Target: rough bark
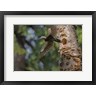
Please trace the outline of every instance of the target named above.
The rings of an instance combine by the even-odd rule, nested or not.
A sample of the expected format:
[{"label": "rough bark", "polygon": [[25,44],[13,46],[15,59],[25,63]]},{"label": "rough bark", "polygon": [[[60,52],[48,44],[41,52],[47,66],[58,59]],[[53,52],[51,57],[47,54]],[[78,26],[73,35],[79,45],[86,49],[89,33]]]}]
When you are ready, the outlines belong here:
[{"label": "rough bark", "polygon": [[65,70],[70,71],[75,71],[82,70],[81,67],[81,50],[79,46],[78,45],[76,34],[74,27],[75,26],[69,25],[59,25],[55,26],[56,28],[55,32],[56,30],[57,32],[56,31],[57,35],[61,42],[59,45],[59,51],[61,59],[60,62],[60,70],[65,71]]}]

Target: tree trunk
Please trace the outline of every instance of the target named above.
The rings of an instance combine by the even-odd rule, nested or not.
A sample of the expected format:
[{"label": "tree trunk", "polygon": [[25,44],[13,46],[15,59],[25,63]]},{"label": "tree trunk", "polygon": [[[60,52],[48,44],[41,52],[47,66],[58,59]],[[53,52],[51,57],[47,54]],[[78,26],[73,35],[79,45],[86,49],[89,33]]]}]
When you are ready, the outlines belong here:
[{"label": "tree trunk", "polygon": [[75,71],[82,70],[81,63],[81,50],[79,46],[78,45],[76,34],[74,26],[70,25],[56,25],[55,28],[56,26],[57,35],[61,42],[59,45],[59,51],[61,59],[60,62],[60,70],[62,71],[66,71],[64,70],[69,71]]}]

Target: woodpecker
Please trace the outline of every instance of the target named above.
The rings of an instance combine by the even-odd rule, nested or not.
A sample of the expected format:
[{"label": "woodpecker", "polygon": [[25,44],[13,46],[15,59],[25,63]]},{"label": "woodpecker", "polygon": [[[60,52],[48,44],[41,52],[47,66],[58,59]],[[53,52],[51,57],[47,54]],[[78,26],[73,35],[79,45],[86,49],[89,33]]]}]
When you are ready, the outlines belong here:
[{"label": "woodpecker", "polygon": [[[44,39],[46,43],[44,47],[40,52],[40,58],[41,56],[40,60],[43,56],[45,56],[46,53],[53,47],[54,41],[60,43],[61,41],[55,37],[57,36],[56,30],[53,30],[56,28],[53,27],[48,29],[48,34],[50,34],[46,37],[47,36],[41,36],[40,40],[41,39]],[[53,29],[52,30],[52,28],[53,28]]]}]

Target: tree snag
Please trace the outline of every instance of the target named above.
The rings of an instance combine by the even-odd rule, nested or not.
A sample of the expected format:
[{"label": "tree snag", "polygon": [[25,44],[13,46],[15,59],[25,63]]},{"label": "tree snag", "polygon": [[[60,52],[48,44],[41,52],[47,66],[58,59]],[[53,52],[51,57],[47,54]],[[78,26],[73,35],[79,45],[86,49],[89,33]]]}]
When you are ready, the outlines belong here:
[{"label": "tree snag", "polygon": [[[60,62],[60,70],[65,71],[65,70],[68,71],[78,71],[82,70],[81,65],[81,54],[80,50],[81,50],[78,44],[78,43],[75,30],[74,26],[70,25],[57,25],[55,26],[56,30],[55,30],[57,34],[58,32],[58,38],[60,39],[61,43],[59,43],[59,51],[61,59]],[[53,29],[52,31],[54,31]]]}]

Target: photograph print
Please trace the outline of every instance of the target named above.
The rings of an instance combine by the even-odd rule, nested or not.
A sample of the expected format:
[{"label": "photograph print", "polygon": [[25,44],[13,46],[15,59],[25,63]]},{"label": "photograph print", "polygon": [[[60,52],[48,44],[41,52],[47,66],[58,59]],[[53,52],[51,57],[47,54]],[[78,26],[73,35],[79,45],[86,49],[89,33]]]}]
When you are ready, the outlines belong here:
[{"label": "photograph print", "polygon": [[55,25],[14,25],[14,71],[82,71],[82,25],[59,25],[61,24],[57,25],[53,24]]}]

